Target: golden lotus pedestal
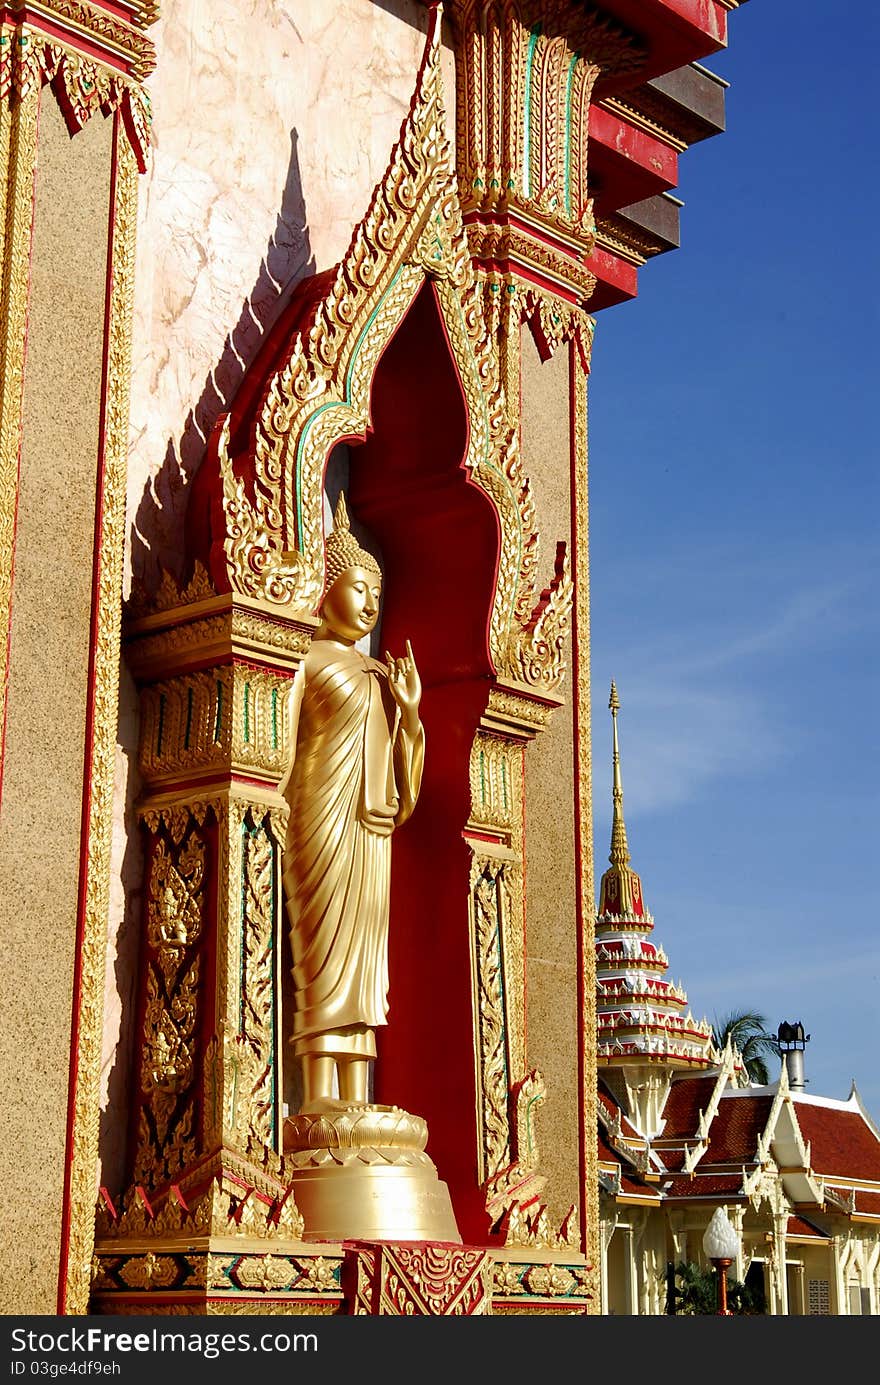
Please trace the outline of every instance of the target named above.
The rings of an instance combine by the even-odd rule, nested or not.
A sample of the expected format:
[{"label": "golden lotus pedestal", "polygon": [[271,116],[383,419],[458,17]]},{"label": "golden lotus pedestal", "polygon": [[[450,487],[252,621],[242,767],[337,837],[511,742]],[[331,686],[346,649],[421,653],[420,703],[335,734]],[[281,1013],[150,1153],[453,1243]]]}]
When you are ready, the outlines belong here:
[{"label": "golden lotus pedestal", "polygon": [[428,1137],[427,1122],[396,1107],[325,1102],[319,1110],[301,1113],[284,1121],[284,1149],[286,1166],[293,1171],[290,1187],[305,1224],[305,1241],[428,1241],[461,1244],[448,1189],[425,1150]]}]

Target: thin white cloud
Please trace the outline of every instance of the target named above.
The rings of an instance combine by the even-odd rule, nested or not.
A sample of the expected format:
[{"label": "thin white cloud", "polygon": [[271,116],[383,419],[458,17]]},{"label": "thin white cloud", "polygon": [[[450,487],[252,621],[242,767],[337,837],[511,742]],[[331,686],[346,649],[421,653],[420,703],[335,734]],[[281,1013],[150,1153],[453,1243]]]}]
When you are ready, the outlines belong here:
[{"label": "thin white cloud", "polygon": [[801,555],[759,555],[756,563],[745,564],[742,554],[728,548],[719,552],[691,549],[654,562],[642,585],[628,568],[632,608],[627,618],[617,608],[605,638],[601,612],[597,613],[593,651],[594,761],[597,771],[597,818],[604,818],[601,770],[605,745],[609,765],[611,730],[604,709],[607,704],[606,668],[615,677],[624,708],[620,721],[627,803],[637,810],[650,813],[699,798],[718,779],[748,776],[796,752],[807,732],[798,710],[796,679],[788,677],[798,660],[815,657],[877,624],[877,613],[867,569],[828,578],[824,573],[847,571],[836,555],[824,553],[817,578],[797,584],[808,565]]},{"label": "thin white cloud", "polygon": [[[793,953],[782,970],[775,967],[768,971],[766,956],[762,956],[754,964],[738,968],[727,966],[722,977],[725,992],[762,1001],[762,996],[777,998],[780,994],[815,986],[825,990],[830,981],[859,984],[876,984],[880,978],[880,949],[874,946],[861,951],[830,955],[826,945],[817,953],[800,961]],[[691,967],[688,972],[688,991],[692,996],[698,992],[715,993],[719,990],[719,975],[717,969],[701,973]]]},{"label": "thin white cloud", "polygon": [[[620,727],[626,804],[637,813],[652,812],[693,799],[708,782],[724,777],[745,775],[783,753],[783,744],[757,696],[735,693],[720,687],[700,688],[675,682],[652,670],[627,671],[625,684],[620,690],[624,703]],[[594,742],[593,757],[597,806],[611,796],[602,794],[603,743],[609,789],[611,772],[611,737],[610,716],[603,721],[600,710],[594,717]]]}]

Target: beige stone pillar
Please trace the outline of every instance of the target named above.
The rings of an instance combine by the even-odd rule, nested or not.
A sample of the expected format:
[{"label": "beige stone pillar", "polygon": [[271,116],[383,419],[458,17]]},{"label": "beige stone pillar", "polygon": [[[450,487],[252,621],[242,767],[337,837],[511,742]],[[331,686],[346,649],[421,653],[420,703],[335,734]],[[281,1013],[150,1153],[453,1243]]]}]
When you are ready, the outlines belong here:
[{"label": "beige stone pillar", "polygon": [[[96,1188],[99,1072],[119,646],[133,246],[137,171],[144,149],[135,136],[135,68],[151,47],[132,24],[78,9],[77,34],[44,33],[42,13],[20,24],[13,5],[3,22],[3,80],[0,102],[0,221],[4,249],[0,329],[0,651],[3,727],[0,826],[0,907],[7,960],[0,1031],[5,1051],[1,1098],[5,1121],[4,1203],[0,1228],[0,1299],[7,1311],[32,1315],[87,1311]],[[105,38],[113,46],[112,72],[99,59]]]}]

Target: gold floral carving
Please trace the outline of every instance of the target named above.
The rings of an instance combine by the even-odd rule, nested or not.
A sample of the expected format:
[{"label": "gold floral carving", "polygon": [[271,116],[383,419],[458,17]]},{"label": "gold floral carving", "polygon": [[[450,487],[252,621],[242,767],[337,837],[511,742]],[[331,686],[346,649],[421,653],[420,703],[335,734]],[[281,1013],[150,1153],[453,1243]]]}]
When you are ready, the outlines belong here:
[{"label": "gold floral carving", "polygon": [[150,1251],[146,1255],[129,1259],[121,1269],[119,1274],[124,1283],[132,1288],[145,1289],[166,1288],[175,1282],[179,1274],[179,1267],[171,1256],[157,1255]]},{"label": "gold floral carving", "polygon": [[196,560],[192,577],[184,586],[179,585],[171,573],[163,569],[158,588],[147,604],[146,593],[139,591],[133,595],[130,606],[136,609],[140,605],[145,613],[147,606],[150,611],[159,612],[170,610],[210,599],[216,595],[215,589],[208,573],[201,561]]},{"label": "gold floral carving", "polygon": [[243,870],[243,952],[241,986],[242,1037],[255,1055],[255,1079],[250,1087],[248,1133],[254,1141],[271,1147],[277,1143],[278,1106],[275,1055],[278,1045],[275,953],[276,949],[277,875],[275,844],[264,823],[258,822],[247,831]]},{"label": "gold floral carving", "polygon": [[240,664],[225,664],[213,669],[185,674],[142,688],[139,766],[143,778],[148,785],[189,771],[229,768],[258,773],[277,782],[289,757],[289,729],[285,709],[294,670],[287,676]]},{"label": "gold floral carving", "polygon": [[598,72],[622,74],[637,67],[645,52],[637,37],[609,15],[562,0],[500,0],[488,7],[483,0],[454,0],[450,8],[460,60],[457,64],[458,155],[463,203],[472,198],[490,206],[505,205],[511,197],[530,201],[539,207],[566,213],[570,222],[586,202],[586,170],[578,162],[578,154],[587,147],[585,123],[591,89]]},{"label": "gold floral carving", "polygon": [[167,1245],[184,1245],[194,1237],[231,1237],[240,1242],[252,1240],[282,1242],[301,1240],[304,1223],[292,1196],[279,1179],[284,1170],[278,1161],[271,1170],[254,1182],[255,1164],[226,1158],[224,1170],[211,1173],[217,1162],[190,1174],[153,1202],[141,1184],[131,1186],[118,1209],[99,1199],[96,1216],[97,1250],[102,1254],[118,1254],[119,1242],[144,1240]]},{"label": "gold floral carving", "polygon": [[150,946],[156,951],[167,990],[177,970],[183,951],[197,941],[201,931],[203,900],[201,890],[204,878],[205,852],[204,841],[192,831],[175,864],[165,842],[160,840],[154,857],[148,907],[147,939]]},{"label": "gold floral carving", "polygon": [[255,608],[228,594],[215,595],[210,589],[206,594],[192,595],[202,587],[193,580],[182,592],[166,572],[155,598],[155,608],[138,603],[145,598],[129,601],[126,626],[127,656],[131,670],[143,685],[190,671],[195,663],[229,664],[230,659],[258,667],[267,661],[288,670],[291,678],[308,649],[316,620],[312,617],[293,621],[265,607]]},{"label": "gold floral carving", "polygon": [[522,319],[528,323],[542,360],[550,359],[561,345],[571,340],[576,341],[585,370],[589,370],[595,326],[595,320],[582,309],[567,302],[555,295],[531,286],[522,292],[520,302]]},{"label": "gold floral carving", "polygon": [[321,1292],[332,1290],[338,1287],[338,1277],[341,1264],[341,1260],[327,1258],[319,1255],[311,1259],[298,1261],[297,1263],[302,1275],[302,1286]]},{"label": "gold floral carving", "polygon": [[529,1295],[543,1298],[584,1297],[590,1292],[586,1267],[578,1264],[550,1263],[518,1263],[500,1259],[494,1266],[493,1283],[493,1294],[504,1298]]},{"label": "gold floral carving", "polygon": [[574,634],[576,653],[576,815],[579,915],[579,965],[582,977],[581,1050],[582,1054],[581,1137],[584,1153],[584,1180],[581,1194],[585,1226],[585,1248],[591,1276],[591,1312],[599,1312],[598,1269],[600,1261],[598,1187],[598,1159],[595,1135],[597,1124],[596,987],[592,797],[590,658],[588,456],[587,410],[587,375],[580,352],[570,343],[570,395],[572,403],[572,435],[574,488]]},{"label": "gold floral carving", "polygon": [[[27,3],[26,22],[0,27],[0,99],[6,104],[12,95],[23,101],[37,93],[44,84],[50,84],[72,135],[94,114],[120,113],[129,145],[142,172],[146,166],[150,117],[149,99],[141,84],[155,64],[154,46],[145,36],[97,7],[66,0],[46,0],[42,3]],[[51,32],[40,27],[44,19],[52,25]],[[58,39],[58,26],[65,32],[63,41]]]},{"label": "gold floral carving", "polygon": [[513,828],[513,816],[519,805],[516,778],[521,769],[516,763],[516,752],[509,740],[501,736],[483,732],[475,737],[471,752],[470,769],[472,820],[477,824],[509,830]]},{"label": "gold floral carving", "polygon": [[219,797],[209,799],[192,799],[182,803],[173,802],[160,804],[149,803],[142,806],[139,813],[141,819],[153,834],[157,834],[161,824],[167,828],[171,840],[178,845],[192,820],[201,828],[210,813],[220,825],[226,820],[227,804],[225,798]]},{"label": "gold floral carving", "polygon": [[297,1266],[288,1257],[280,1258],[268,1254],[262,1257],[249,1257],[239,1264],[234,1271],[235,1280],[241,1288],[274,1291],[289,1289],[298,1276]]},{"label": "gold floral carving", "polygon": [[504,1001],[504,915],[510,904],[506,864],[476,856],[472,870],[472,920],[476,956],[475,975],[478,992],[476,999],[477,1033],[478,1108],[481,1131],[478,1152],[478,1176],[481,1184],[490,1180],[512,1161],[509,1110],[509,1085],[508,1025]]},{"label": "gold floral carving", "polygon": [[570,1209],[559,1229],[555,1231],[550,1222],[546,1207],[527,1205],[515,1200],[510,1206],[502,1222],[506,1245],[553,1249],[577,1249],[580,1241],[580,1233],[574,1207]]},{"label": "gold floral carving", "polygon": [[356,1315],[429,1316],[487,1315],[491,1313],[492,1260],[488,1251],[469,1247],[445,1246],[430,1243],[354,1246],[349,1253],[354,1262],[356,1287],[351,1312]]},{"label": "gold floral carving", "polygon": [[512,690],[504,685],[493,687],[490,692],[488,706],[483,720],[506,730],[511,734],[523,739],[532,737],[547,726],[553,709],[561,703],[558,699],[546,700],[534,698],[532,689]]},{"label": "gold floral carving", "polygon": [[220,1034],[213,1035],[206,1047],[203,1075],[203,1114],[202,1141],[205,1148],[213,1148],[227,1142],[237,1146],[246,1143],[250,1114],[250,1097],[258,1081],[259,1062],[256,1053],[243,1036],[232,1033],[228,1024],[223,1023]]},{"label": "gold floral carving", "polygon": [[[38,108],[36,92],[29,99],[16,101],[0,100],[0,236],[2,240],[2,279],[0,283],[0,725],[4,724],[8,668],[8,648],[17,503],[22,394],[26,335],[33,194]],[[0,29],[0,42],[7,42],[7,32]]]},{"label": "gold floral carving", "polygon": [[115,169],[106,371],[103,407],[105,433],[102,500],[96,539],[98,555],[92,688],[93,734],[85,777],[90,789],[86,844],[82,856],[86,873],[81,940],[81,982],[76,1077],[73,1099],[70,1168],[69,1238],[66,1263],[62,1268],[66,1311],[75,1313],[87,1310],[94,1227],[91,1212],[97,1163],[104,984],[117,717],[130,369],[130,335],[133,297],[137,188],[137,170],[131,148],[117,120],[115,135]]},{"label": "gold floral carving", "polygon": [[155,67],[155,45],[141,32],[158,18],[158,0],[135,0],[134,8],[141,11],[136,26],[125,22],[107,11],[102,5],[85,0],[7,0],[7,7],[13,14],[26,10],[31,23],[37,23],[44,18],[49,18],[62,27],[67,27],[72,35],[87,37],[93,41],[102,41],[119,56],[127,58],[137,69],[136,75],[143,80]]},{"label": "gold floral carving", "polygon": [[551,584],[543,593],[515,646],[515,674],[526,683],[544,689],[555,689],[562,680],[566,666],[566,648],[568,640],[573,591],[568,552],[565,544],[560,543],[557,548],[556,568]]},{"label": "gold floral carving", "polygon": [[194,1091],[201,957],[194,949],[202,937],[204,918],[205,843],[193,827],[171,852],[166,841],[160,838],[154,851],[148,892],[147,941],[152,956],[147,965],[141,1056],[141,1087],[145,1100],[140,1112],[134,1179],[145,1186],[155,1186],[176,1175],[195,1154]]},{"label": "gold floral carving", "polygon": [[589,109],[593,85],[600,71],[621,73],[635,68],[645,55],[641,42],[610,16],[560,0],[498,0],[490,6],[479,0],[454,0],[449,8],[456,36],[458,185],[472,254],[479,267],[502,267],[509,284],[542,283],[578,310],[591,296],[595,282],[585,263],[594,248],[594,224],[587,165]]}]

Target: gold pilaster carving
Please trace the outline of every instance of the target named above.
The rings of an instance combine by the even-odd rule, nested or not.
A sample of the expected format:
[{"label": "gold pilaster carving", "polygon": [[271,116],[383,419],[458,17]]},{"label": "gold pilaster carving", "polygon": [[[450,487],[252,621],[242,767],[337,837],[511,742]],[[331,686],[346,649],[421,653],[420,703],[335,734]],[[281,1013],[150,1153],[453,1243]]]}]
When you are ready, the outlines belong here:
[{"label": "gold pilaster carving", "polygon": [[114,162],[109,305],[102,406],[104,421],[103,481],[97,531],[97,577],[93,600],[92,684],[90,690],[92,733],[85,776],[89,789],[85,844],[80,868],[86,880],[80,925],[80,998],[67,1203],[68,1235],[66,1263],[61,1269],[67,1312],[86,1312],[94,1226],[91,1211],[98,1154],[102,1009],[106,947],[119,666],[130,377],[131,319],[133,298],[138,168],[118,118],[114,133]]},{"label": "gold pilaster carving", "polygon": [[471,815],[465,832],[472,851],[470,906],[475,1027],[475,1066],[477,1087],[478,1167],[489,1215],[508,1245],[577,1247],[580,1233],[572,1208],[560,1229],[551,1228],[539,1199],[546,1180],[540,1172],[535,1114],[546,1093],[541,1073],[525,1070],[525,986],[522,797],[523,757],[528,743],[546,726],[554,707],[561,705],[559,696],[538,697],[528,683],[499,683],[492,692],[473,745],[470,759]]},{"label": "gold pilaster carving", "polygon": [[588,452],[587,413],[587,373],[583,357],[574,340],[569,344],[570,360],[571,439],[574,486],[574,587],[575,728],[577,757],[576,792],[576,832],[578,876],[579,944],[579,968],[581,976],[581,1019],[582,1079],[581,1108],[584,1181],[582,1192],[586,1256],[590,1268],[591,1312],[600,1312],[598,1273],[601,1252],[599,1233],[597,1127],[596,988],[591,739]]},{"label": "gold pilaster carving", "polygon": [[142,30],[153,20],[144,16],[132,23],[84,0],[9,0],[7,11],[12,21],[0,25],[0,101],[37,95],[43,85],[50,84],[72,135],[96,112],[106,116],[118,111],[140,170],[144,171],[149,140],[150,106],[143,83],[155,66],[155,48]]},{"label": "gold pilaster carving", "polygon": [[[148,1292],[140,1263],[122,1273],[145,1238],[149,1252],[173,1259],[174,1273],[166,1287],[170,1302],[202,1312],[216,1288],[233,1296],[250,1288],[274,1295],[313,1293],[316,1285],[293,1267],[280,1240],[300,1244],[302,1228],[282,1154],[280,1003],[281,855],[288,810],[277,788],[289,756],[288,695],[315,621],[291,618],[256,601],[215,592],[206,572],[199,566],[183,589],[167,575],[151,604],[137,597],[127,617],[127,654],[141,697],[140,769],[145,788],[137,810],[148,836],[144,967],[141,980],[139,1055],[140,1100],[129,1183],[117,1205],[108,1195],[99,1219],[100,1275],[94,1293],[116,1303],[128,1292],[129,1311],[141,1311],[134,1291]],[[181,1244],[195,1231],[209,1238],[208,1255],[228,1236],[246,1237],[252,1256],[217,1286],[200,1259],[185,1278]]]},{"label": "gold pilaster carving", "polygon": [[25,99],[0,99],[0,236],[2,240],[2,279],[0,283],[0,728],[5,724],[9,639],[21,431],[21,416],[26,334],[33,193],[39,99],[36,91]]},{"label": "gold pilaster carving", "polygon": [[594,247],[595,231],[587,168],[589,108],[593,85],[600,72],[625,72],[637,64],[644,52],[638,38],[610,17],[560,0],[457,0],[449,7],[456,40],[458,186],[473,261],[502,286],[538,285],[557,298],[561,307],[580,307],[588,301],[596,282],[584,264]]}]

